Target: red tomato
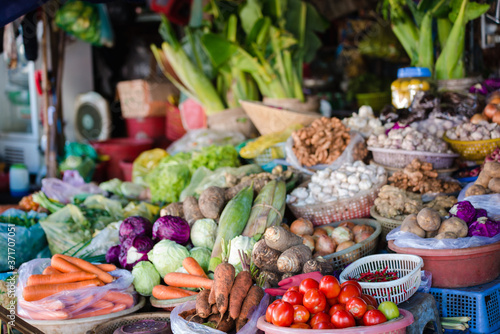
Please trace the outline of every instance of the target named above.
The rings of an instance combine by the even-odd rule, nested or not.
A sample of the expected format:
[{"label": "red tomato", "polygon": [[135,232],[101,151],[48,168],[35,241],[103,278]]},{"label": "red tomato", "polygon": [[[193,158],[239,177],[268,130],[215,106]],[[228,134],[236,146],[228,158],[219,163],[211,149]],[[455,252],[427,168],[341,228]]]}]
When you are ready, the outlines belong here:
[{"label": "red tomato", "polygon": [[336,297],[334,298],[327,298],[327,301],[330,306],[331,306],[335,305],[339,303],[338,300],[338,298]]},{"label": "red tomato", "polygon": [[294,311],[293,306],[290,304],[286,302],[281,302],[276,305],[272,312],[272,323],[277,326],[284,327],[288,327],[293,323]]},{"label": "red tomato", "polygon": [[331,317],[336,311],[342,310],[345,310],[345,305],[343,304],[337,304],[333,305],[330,309],[329,312],[328,312]]},{"label": "red tomato", "polygon": [[302,323],[295,323],[291,325],[290,328],[294,328],[307,329],[311,329],[311,328],[308,324]]},{"label": "red tomato", "polygon": [[300,292],[292,291],[288,291],[283,295],[282,300],[285,302],[287,302],[293,305],[302,305],[303,301],[303,296]]},{"label": "red tomato", "polygon": [[356,319],[355,317],[356,325],[357,326],[364,326],[363,319],[363,318]]},{"label": "red tomato", "polygon": [[358,287],[352,284],[347,284],[342,288],[338,298],[339,302],[343,304],[346,304],[349,300],[350,299],[354,297],[359,297],[361,296],[361,292],[358,288]]},{"label": "red tomato", "polygon": [[365,326],[370,326],[380,324],[386,322],[387,320],[385,316],[381,311],[377,310],[368,310],[363,317],[363,322]]},{"label": "red tomato", "polygon": [[356,322],[353,316],[349,312],[344,310],[341,310],[334,313],[331,318],[331,321],[335,328],[340,328],[338,329],[352,327],[356,326]]},{"label": "red tomato", "polygon": [[309,323],[311,327],[314,327],[317,323],[326,322],[330,322],[331,317],[330,316],[328,313],[324,312],[320,312],[314,315],[313,315]]},{"label": "red tomato", "polygon": [[327,322],[323,322],[317,323],[314,327],[313,325],[312,329],[335,329],[335,326],[331,323],[329,321]]},{"label": "red tomato", "polygon": [[327,302],[326,298],[322,292],[317,289],[309,289],[304,296],[303,300],[303,304],[308,310],[311,314],[315,314],[321,312],[325,310],[327,306]]},{"label": "red tomato", "polygon": [[303,306],[301,305],[295,305],[293,306],[294,310],[294,317],[293,322],[296,323],[306,323],[309,321],[310,315],[309,311]]},{"label": "red tomato", "polygon": [[300,292],[299,291],[299,286],[293,286],[289,288],[288,288],[287,292],[290,291]]},{"label": "red tomato", "polygon": [[334,276],[326,275],[321,280],[319,284],[319,290],[328,298],[334,298],[338,296],[340,292],[340,285],[338,281]]},{"label": "red tomato", "polygon": [[361,298],[369,305],[371,305],[375,307],[376,308],[378,307],[378,303],[374,297],[369,295],[363,294],[362,293]]},{"label": "red tomato", "polygon": [[376,308],[372,305],[367,305],[367,311],[371,310],[375,310]]},{"label": "red tomato", "polygon": [[319,283],[315,280],[311,278],[307,278],[302,281],[299,288],[299,292],[305,295],[306,292],[311,289],[318,289],[319,287]]},{"label": "red tomato", "polygon": [[268,307],[266,311],[266,320],[268,323],[272,323],[272,313],[274,309],[277,305],[278,304],[282,302],[282,300],[277,300],[268,306]]},{"label": "red tomato", "polygon": [[361,294],[362,288],[358,281],[353,280],[349,280],[341,284],[341,288],[342,288],[346,285],[349,284],[353,284],[357,286],[359,289]]},{"label": "red tomato", "polygon": [[354,317],[358,319],[363,317],[363,316],[367,310],[367,304],[362,298],[358,297],[352,297],[346,304],[346,310],[350,312]]}]

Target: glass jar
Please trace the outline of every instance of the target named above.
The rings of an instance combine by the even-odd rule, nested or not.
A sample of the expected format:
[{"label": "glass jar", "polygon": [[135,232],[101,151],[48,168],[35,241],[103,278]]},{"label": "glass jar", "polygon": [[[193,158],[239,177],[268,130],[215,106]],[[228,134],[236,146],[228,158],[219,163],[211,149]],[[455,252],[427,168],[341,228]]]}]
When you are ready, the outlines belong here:
[{"label": "glass jar", "polygon": [[408,67],[398,69],[398,79],[391,84],[392,98],[392,104],[398,109],[409,108],[417,92],[430,90],[432,85],[431,76],[431,72],[428,68],[416,67]]}]

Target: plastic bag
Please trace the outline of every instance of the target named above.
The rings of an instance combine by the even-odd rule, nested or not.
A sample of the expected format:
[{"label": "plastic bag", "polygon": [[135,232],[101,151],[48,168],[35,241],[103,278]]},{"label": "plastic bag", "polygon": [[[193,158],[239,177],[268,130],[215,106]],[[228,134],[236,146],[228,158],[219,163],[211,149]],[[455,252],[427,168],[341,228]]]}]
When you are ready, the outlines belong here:
[{"label": "plastic bag", "polygon": [[146,218],[151,221],[154,221],[160,210],[158,206],[144,202],[140,202],[139,204],[133,203],[135,202],[130,202],[123,210],[123,214],[124,218],[135,216],[141,216]]},{"label": "plastic bag", "polygon": [[[41,274],[46,267],[50,265],[50,259],[36,259],[23,264],[20,268],[16,294],[18,305],[18,315],[24,318],[36,320],[62,320],[74,318],[83,318],[95,316],[95,311],[113,307],[110,311],[101,313],[100,315],[121,311],[134,306],[137,298],[132,286],[133,276],[129,271],[121,269],[109,272],[113,276],[118,278],[114,281],[103,286],[84,288],[75,290],[63,291],[36,301],[28,302],[23,298],[23,292],[29,276],[36,274]],[[134,302],[127,305],[116,302],[113,306],[108,303],[118,300],[115,298],[111,298],[108,293],[110,290],[114,294],[118,293],[131,295]]]},{"label": "plastic bag", "polygon": [[500,242],[500,233],[491,238],[487,237],[477,236],[454,239],[443,239],[441,240],[433,238],[422,238],[410,232],[401,232],[399,227],[398,227],[387,234],[386,241],[394,240],[394,244],[399,247],[407,248],[428,249],[461,249],[482,246]]},{"label": "plastic bag", "polygon": [[162,149],[158,148],[142,152],[133,162],[132,179],[134,183],[142,185],[147,186],[147,182],[145,180],[146,175],[154,169],[158,164],[161,159],[168,155],[166,151]]},{"label": "plastic bag", "polygon": [[109,249],[111,247],[115,245],[120,244],[119,235],[119,228],[122,222],[123,221],[118,222],[110,223],[101,231],[95,236],[93,238],[89,245],[80,250],[76,255],[80,257],[83,256],[89,257],[90,256],[95,257],[93,256],[105,255]]},{"label": "plastic bag", "polygon": [[430,290],[432,286],[432,272],[423,270],[421,272],[421,282],[417,292],[429,293]]},{"label": "plastic bag", "polygon": [[235,146],[246,140],[245,136],[239,132],[221,131],[206,129],[189,130],[184,136],[170,145],[166,151],[170,154],[175,154],[179,152],[187,152],[212,145],[217,145],[221,146],[226,145],[231,145]]},{"label": "plastic bag", "polygon": [[94,184],[90,183],[87,184],[77,171],[65,171],[62,181],[56,178],[46,178],[42,180],[42,190],[45,194],[45,195],[51,199],[56,200],[64,204],[70,203],[75,195],[84,193],[91,194],[105,194],[106,192]]},{"label": "plastic bag", "polygon": [[468,201],[477,209],[485,209],[488,213],[488,217],[496,220],[500,220],[500,194],[496,194],[478,195],[466,197],[465,198],[465,194],[468,188],[474,184],[474,182],[471,182],[464,187],[457,198],[458,201]]},{"label": "plastic bag", "polygon": [[[194,334],[224,334],[226,333],[201,324],[186,321],[186,320],[179,316],[180,313],[189,310],[196,308],[196,301],[190,301],[176,307],[172,310],[170,318],[171,320],[171,328],[174,334],[185,334],[189,333]],[[265,314],[271,297],[266,293],[262,299],[258,307],[252,312],[249,320],[237,334],[254,334],[258,332],[257,323],[258,319]]]},{"label": "plastic bag", "polygon": [[317,170],[321,170],[327,168],[334,170],[338,169],[341,166],[345,163],[351,163],[357,160],[363,159],[365,157],[358,157],[356,151],[358,145],[365,145],[365,140],[362,135],[358,132],[354,131],[350,131],[351,138],[349,143],[343,152],[332,164],[328,165],[322,164],[309,167],[310,169],[303,167],[297,159],[293,150],[293,144],[294,146],[293,138],[290,136],[287,141],[285,149],[286,151],[286,159],[289,164],[293,167],[299,170],[304,173],[312,175]]}]

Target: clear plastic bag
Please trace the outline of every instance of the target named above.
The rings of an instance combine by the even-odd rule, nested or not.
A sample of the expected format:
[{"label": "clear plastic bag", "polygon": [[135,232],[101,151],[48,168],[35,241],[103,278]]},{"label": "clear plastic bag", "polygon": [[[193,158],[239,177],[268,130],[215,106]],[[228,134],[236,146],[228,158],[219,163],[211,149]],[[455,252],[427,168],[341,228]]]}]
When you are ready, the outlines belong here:
[{"label": "clear plastic bag", "polygon": [[[190,301],[176,307],[174,309],[171,313],[171,328],[174,334],[222,334],[226,333],[201,324],[187,321],[178,315],[184,311],[190,310],[196,307],[196,301]],[[252,312],[249,320],[237,334],[256,334],[258,331],[257,322],[260,317],[264,315],[269,304],[270,298],[269,294],[266,293],[262,299],[258,307]]]},{"label": "clear plastic bag", "polygon": [[108,225],[93,238],[89,245],[80,250],[77,254],[77,256],[92,256],[92,257],[106,254],[110,247],[120,244],[119,235],[119,228],[122,222],[123,221],[118,221],[120,222],[115,222]]},{"label": "clear plastic bag", "polygon": [[423,270],[421,272],[421,283],[417,291],[418,292],[429,293],[430,290],[432,286],[432,272]]},{"label": "clear plastic bag", "polygon": [[496,194],[478,195],[473,196],[465,197],[465,193],[469,187],[475,184],[472,182],[465,186],[462,190],[457,198],[458,201],[468,201],[477,209],[485,209],[488,213],[488,217],[496,220],[500,220],[500,194]]},{"label": "clear plastic bag", "polygon": [[365,143],[365,139],[363,137],[359,132],[355,131],[350,131],[351,138],[349,143],[343,152],[332,164],[328,165],[322,164],[313,166],[309,169],[302,166],[296,157],[292,149],[294,144],[293,139],[291,136],[287,140],[285,148],[286,154],[286,159],[289,164],[293,167],[299,170],[304,173],[312,175],[315,172],[311,170],[321,170],[327,168],[334,170],[338,169],[341,166],[345,163],[351,163],[361,158],[356,156],[356,150],[357,146]]},{"label": "clear plastic bag", "polygon": [[407,248],[428,249],[460,249],[476,247],[492,244],[500,241],[500,234],[490,238],[488,237],[477,236],[454,239],[443,239],[441,240],[433,238],[422,238],[410,232],[401,232],[399,227],[395,228],[386,237],[387,241],[394,240],[394,244],[399,247]]},{"label": "clear plastic bag", "polygon": [[75,195],[84,193],[87,194],[105,194],[106,192],[94,184],[90,183],[87,184],[77,171],[65,171],[62,181],[56,178],[46,178],[42,180],[42,190],[45,194],[45,195],[51,199],[56,200],[64,204],[70,203]]},{"label": "clear plastic bag", "polygon": [[231,145],[235,146],[246,140],[245,136],[239,132],[224,131],[220,131],[208,129],[197,129],[188,131],[184,136],[170,145],[167,150],[168,153],[173,155],[179,152],[188,152],[212,145]]},{"label": "clear plastic bag", "polygon": [[111,283],[97,287],[92,287],[60,292],[36,301],[27,302],[23,297],[23,291],[27,284],[28,277],[35,274],[41,274],[46,267],[50,265],[50,259],[36,259],[23,264],[20,268],[18,283],[16,294],[18,305],[17,311],[19,316],[29,319],[38,320],[62,320],[88,317],[107,314],[117,312],[132,307],[137,301],[136,295],[132,287],[133,277],[129,271],[121,269],[109,272],[113,276],[118,278]]}]

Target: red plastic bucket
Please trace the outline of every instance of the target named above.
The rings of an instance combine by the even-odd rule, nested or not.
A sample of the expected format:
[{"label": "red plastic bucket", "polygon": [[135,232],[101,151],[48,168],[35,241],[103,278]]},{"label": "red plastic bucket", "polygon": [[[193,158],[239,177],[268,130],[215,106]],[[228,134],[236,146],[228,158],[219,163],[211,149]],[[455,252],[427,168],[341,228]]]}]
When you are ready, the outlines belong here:
[{"label": "red plastic bucket", "polygon": [[99,142],[92,142],[91,145],[97,150],[98,154],[110,156],[107,168],[107,179],[118,178],[123,180],[124,176],[120,164],[121,161],[132,161],[141,153],[152,148],[153,144],[153,139],[148,139],[121,138],[117,138]]},{"label": "red plastic bucket", "polygon": [[174,141],[182,137],[186,132],[183,126],[181,117],[179,109],[175,105],[168,104],[166,114],[166,128],[165,134],[168,140]]},{"label": "red plastic bucket", "polygon": [[123,180],[126,181],[131,182],[132,180],[133,162],[124,160],[121,160],[119,164],[122,170],[123,176]]},{"label": "red plastic bucket", "polygon": [[128,138],[142,139],[145,138],[160,138],[165,137],[166,119],[165,115],[160,117],[133,118],[125,118]]},{"label": "red plastic bucket", "polygon": [[439,249],[435,250],[427,249],[405,248],[399,247],[395,245],[392,239],[387,246],[396,253],[417,255],[423,258],[424,262],[423,270],[432,272],[432,287],[443,288],[453,288],[474,286],[487,283],[492,281],[500,275],[500,242],[484,246],[461,249]]}]

